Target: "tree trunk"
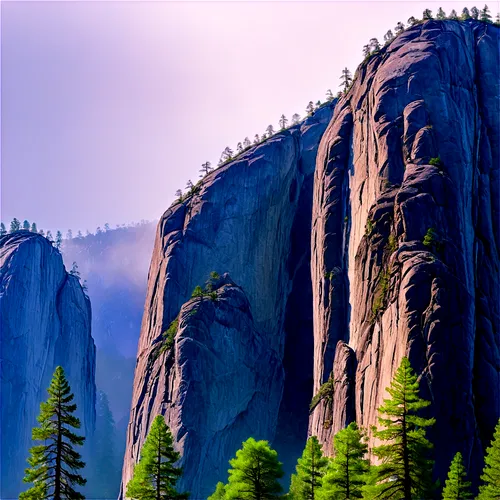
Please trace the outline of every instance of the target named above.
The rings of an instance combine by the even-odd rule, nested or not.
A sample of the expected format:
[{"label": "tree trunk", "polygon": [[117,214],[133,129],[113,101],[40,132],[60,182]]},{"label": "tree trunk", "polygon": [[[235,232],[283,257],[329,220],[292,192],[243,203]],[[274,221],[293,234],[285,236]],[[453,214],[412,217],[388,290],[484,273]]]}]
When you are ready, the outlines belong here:
[{"label": "tree trunk", "polygon": [[57,437],[56,454],[56,458],[54,486],[54,500],[61,500],[61,486],[62,452],[61,415],[60,413],[61,409],[61,396],[59,393],[58,398],[58,405],[56,413],[57,417]]}]

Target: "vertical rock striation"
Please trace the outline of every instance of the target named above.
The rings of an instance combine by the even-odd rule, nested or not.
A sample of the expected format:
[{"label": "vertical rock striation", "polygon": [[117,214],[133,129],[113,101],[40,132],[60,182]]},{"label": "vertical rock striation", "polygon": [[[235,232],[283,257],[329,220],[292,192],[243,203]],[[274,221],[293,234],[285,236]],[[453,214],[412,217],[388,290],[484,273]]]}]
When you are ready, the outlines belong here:
[{"label": "vertical rock striation", "polygon": [[47,389],[56,365],[63,366],[72,389],[78,409],[77,413],[82,423],[82,433],[89,437],[93,434],[95,418],[95,349],[90,329],[91,315],[90,303],[83,291],[77,278],[68,274],[63,265],[61,254],[42,236],[25,231],[21,231],[0,237],[0,304],[1,340],[1,499],[16,498],[25,487],[22,481],[29,449],[32,445],[31,430],[35,425],[41,402],[47,399]]},{"label": "vertical rock striation", "polygon": [[[311,428],[329,447],[331,436],[320,429],[337,430],[353,419],[366,428],[376,423],[376,410],[385,396],[385,390],[402,357],[407,354],[421,378],[422,393],[433,402],[429,411],[438,418],[430,437],[434,441],[438,475],[442,478],[455,452],[462,452],[475,480],[481,467],[483,450],[500,415],[499,187],[499,27],[477,22],[429,21],[408,30],[360,65],[351,90],[339,102],[319,148],[313,201],[312,268],[314,307],[314,387],[316,393],[332,372],[336,378],[346,358],[337,352],[347,344],[356,354],[354,386],[334,396],[335,404],[345,411],[333,411],[333,421],[326,421],[325,402],[317,406],[311,417]],[[354,414],[347,416],[352,394],[356,394]]]},{"label": "vertical rock striation", "polygon": [[[148,290],[139,344],[122,484],[122,491],[130,478],[151,421],[157,413],[163,414],[172,430],[177,447],[185,452],[183,462],[187,468],[180,486],[191,492],[193,498],[206,498],[213,490],[217,481],[227,479],[227,462],[241,443],[235,443],[251,436],[273,440],[280,413],[289,413],[293,407],[292,391],[283,380],[294,380],[304,387],[305,404],[300,412],[300,423],[291,439],[301,441],[295,448],[302,448],[307,436],[307,405],[312,393],[312,312],[310,298],[301,305],[300,296],[311,297],[311,284],[308,264],[310,257],[309,236],[313,179],[317,149],[321,136],[332,116],[332,106],[326,105],[300,125],[279,133],[208,175],[185,201],[173,205],[160,220],[149,274]],[[200,397],[179,399],[182,390],[174,388],[191,384],[192,371],[170,367],[164,356],[155,357],[153,353],[173,320],[192,306],[189,300],[194,287],[204,284],[211,271],[230,274],[248,304],[243,311],[234,305],[224,320],[214,319],[202,324],[207,336],[203,341],[204,348],[220,359],[207,361],[205,374],[207,395],[225,395],[211,401]],[[263,354],[255,358],[255,352],[240,352],[239,345],[227,346],[221,336],[230,335],[236,344],[245,340],[250,331],[256,332],[253,349]],[[175,350],[190,366],[199,354],[182,346],[177,339]],[[200,431],[186,420],[195,418],[206,418]],[[235,331],[232,321],[245,324],[244,331]],[[238,361],[243,373],[232,372]],[[261,387],[268,387],[265,398],[260,393]],[[224,376],[225,364],[232,377]],[[272,360],[262,367],[261,359]],[[287,344],[287,337],[299,340]],[[249,400],[253,403],[248,410],[244,410]],[[195,335],[194,329],[188,328],[189,335]],[[177,338],[183,338],[183,331],[179,331]],[[303,366],[294,361],[302,358]],[[283,390],[285,394],[280,411]]]}]

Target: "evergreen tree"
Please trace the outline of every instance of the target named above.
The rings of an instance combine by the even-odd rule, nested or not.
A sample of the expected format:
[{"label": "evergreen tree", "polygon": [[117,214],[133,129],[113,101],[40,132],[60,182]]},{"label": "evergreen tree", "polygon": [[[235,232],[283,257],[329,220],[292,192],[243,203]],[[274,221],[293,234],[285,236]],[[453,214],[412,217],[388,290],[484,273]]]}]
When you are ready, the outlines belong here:
[{"label": "evergreen tree", "polygon": [[384,41],[385,43],[389,43],[394,39],[394,35],[392,31],[393,30],[388,30],[384,36]]},{"label": "evergreen tree", "polygon": [[207,161],[201,165],[200,173],[201,173],[200,177],[204,177],[203,176],[208,174],[209,173],[213,170],[209,161]]},{"label": "evergreen tree", "polygon": [[473,496],[470,490],[471,486],[471,482],[466,481],[467,472],[463,464],[462,454],[458,451],[452,460],[443,492],[443,500],[465,500],[473,497]]},{"label": "evergreen tree", "polygon": [[238,142],[237,145],[237,153],[240,154],[243,152],[243,146],[241,142]]},{"label": "evergreen tree", "polygon": [[23,223],[23,230],[30,231],[30,227],[31,227],[29,222],[28,220],[24,220]]},{"label": "evergreen tree", "polygon": [[284,130],[286,127],[288,123],[288,120],[284,114],[282,114],[279,121],[279,125],[281,130]]},{"label": "evergreen tree", "polygon": [[251,146],[251,142],[249,138],[247,137],[246,136],[243,142],[243,145],[245,149],[247,149]]},{"label": "evergreen tree", "polygon": [[54,242],[52,234],[50,230],[48,230],[46,234],[46,238],[52,243]]},{"label": "evergreen tree", "polygon": [[254,143],[255,145],[259,143],[260,142],[260,138],[258,134],[255,134],[254,141]]},{"label": "evergreen tree", "polygon": [[109,223],[105,223],[104,226],[104,231],[106,232],[110,230],[110,227]]},{"label": "evergreen tree", "polygon": [[456,11],[456,10],[453,9],[450,13],[449,18],[451,20],[458,20],[458,15]]},{"label": "evergreen tree", "polygon": [[342,73],[340,78],[342,82],[340,86],[343,87],[343,92],[346,94],[352,82],[352,75],[348,68],[346,66],[342,71]]},{"label": "evergreen tree", "polygon": [[72,265],[72,269],[70,270],[70,274],[80,279],[80,273],[78,269],[78,265],[76,261],[74,261]]},{"label": "evergreen tree", "polygon": [[474,20],[478,20],[480,14],[478,9],[476,8],[478,7],[473,6],[470,11],[471,15],[471,16]]},{"label": "evergreen tree", "polygon": [[127,485],[125,497],[140,500],[162,500],[182,498],[188,498],[188,494],[176,492],[175,485],[182,473],[182,469],[174,465],[180,458],[180,454],[173,449],[173,437],[162,415],[158,415],[153,422],[141,451],[139,463],[135,466],[133,476]]},{"label": "evergreen tree", "polygon": [[56,237],[55,244],[57,249],[60,249],[62,242],[62,235],[61,231],[58,230],[56,233]]},{"label": "evergreen tree", "polygon": [[92,492],[94,498],[117,498],[119,493],[118,489],[120,482],[120,461],[116,453],[115,448],[116,431],[114,419],[109,406],[109,401],[106,394],[102,391],[98,391],[96,403],[96,424],[93,442],[93,476],[91,482]]},{"label": "evergreen tree", "polygon": [[55,371],[50,385],[48,389],[49,397],[47,401],[42,403],[40,413],[37,419],[41,426],[33,429],[32,435],[33,440],[45,442],[43,444],[31,447],[28,462],[31,467],[26,470],[25,483],[34,483],[34,486],[19,496],[20,500],[40,500],[49,498],[55,500],[69,499],[74,500],[83,500],[84,496],[75,490],[74,486],[84,486],[86,481],[77,471],[84,467],[80,454],[75,451],[74,447],[83,445],[85,438],[77,435],[72,432],[71,428],[80,429],[80,420],[73,415],[76,409],[76,405],[71,403],[74,398],[62,367],[58,366]]},{"label": "evergreen tree", "polygon": [[0,236],[2,236],[6,234],[7,232],[6,228],[4,223],[2,223],[4,222],[0,223]]},{"label": "evergreen tree", "polygon": [[300,123],[301,118],[299,114],[296,113],[292,115],[292,125],[296,125]]},{"label": "evergreen tree", "polygon": [[284,475],[281,462],[278,461],[278,456],[275,450],[271,449],[267,441],[257,441],[252,438],[250,438],[242,444],[242,448],[236,452],[236,457],[230,460],[229,479],[226,489],[226,498],[229,500],[261,500],[274,499],[282,492],[282,488],[278,480]]},{"label": "evergreen tree", "polygon": [[194,186],[193,182],[189,179],[187,182],[186,187],[187,190],[191,190]]},{"label": "evergreen tree", "polygon": [[182,199],[183,192],[181,191],[183,190],[177,189],[175,193],[175,195],[177,198]]},{"label": "evergreen tree", "polygon": [[462,12],[461,19],[463,20],[467,20],[471,18],[471,16],[468,8],[466,7],[465,7]]},{"label": "evergreen tree", "polygon": [[312,436],[307,440],[306,445],[301,458],[297,459],[296,474],[292,475],[291,495],[298,500],[313,500],[319,498],[318,492],[322,484],[322,479],[325,473],[328,462],[328,458],[322,455],[322,446],[319,442],[316,436]]},{"label": "evergreen tree", "polygon": [[317,110],[322,104],[320,100],[318,100],[315,105],[315,110]]},{"label": "evergreen tree", "polygon": [[269,137],[270,137],[275,134],[275,133],[274,129],[272,125],[268,125],[267,129],[266,127],[266,132],[268,136]]},{"label": "evergreen tree", "polygon": [[371,52],[370,47],[368,44],[363,46],[363,56],[366,58],[371,55]]},{"label": "evergreen tree", "polygon": [[408,20],[408,22],[407,20],[409,26],[413,26],[417,24],[418,20],[413,16],[411,16]]},{"label": "evergreen tree", "polygon": [[484,483],[480,488],[478,500],[498,500],[500,489],[500,419],[496,426],[492,442],[486,451],[485,464],[481,478]]},{"label": "evergreen tree", "polygon": [[83,235],[80,229],[77,234],[77,237],[78,239],[83,238]]},{"label": "evergreen tree", "polygon": [[232,159],[234,154],[232,149],[230,147],[226,147],[223,151],[221,155],[220,162],[223,163]]},{"label": "evergreen tree", "polygon": [[[326,100],[329,102],[334,100],[334,96],[331,89],[328,89],[326,92]],[[292,118],[293,120],[293,117]]]},{"label": "evergreen tree", "polygon": [[381,46],[377,38],[371,38],[369,44],[372,51],[372,52],[376,52],[376,51],[380,50]]},{"label": "evergreen tree", "polygon": [[41,236],[45,236],[44,230],[42,228],[39,232],[39,233]]},{"label": "evergreen tree", "polygon": [[36,233],[38,232],[37,227],[37,225],[34,221],[31,225],[31,232]]},{"label": "evergreen tree", "polygon": [[480,21],[490,23],[492,22],[492,17],[490,13],[490,11],[487,5],[486,4],[482,10],[481,9],[480,16]]},{"label": "evergreen tree", "polygon": [[334,458],[330,464],[323,479],[323,486],[320,491],[318,498],[326,500],[334,498],[340,500],[345,500],[358,498],[362,498],[362,488],[366,482],[366,475],[369,469],[369,461],[364,458],[368,450],[367,444],[363,442],[365,438],[364,434],[355,423],[350,423],[348,427],[338,432],[334,438]]},{"label": "evergreen tree", "polygon": [[441,20],[447,19],[446,18],[446,14],[444,10],[440,7],[439,7],[436,15],[436,19]]},{"label": "evergreen tree", "polygon": [[308,115],[312,115],[314,112],[314,104],[311,100],[306,107],[306,112]]},{"label": "evergreen tree", "polygon": [[225,483],[219,482],[218,481],[215,492],[210,496],[209,496],[207,500],[226,500],[226,485],[223,484]]},{"label": "evergreen tree", "polygon": [[373,435],[377,439],[386,443],[373,448],[372,453],[380,459],[380,465],[372,467],[374,484],[366,489],[380,499],[399,498],[406,500],[414,498],[431,498],[433,489],[432,477],[433,461],[427,457],[433,445],[426,439],[426,428],[434,424],[436,419],[428,419],[418,415],[422,410],[429,406],[430,402],[419,397],[419,385],[417,377],[410,364],[408,358],[404,357],[401,362],[387,391],[392,398],[384,400],[384,404],[378,409],[379,415],[378,421],[385,429],[374,429]]},{"label": "evergreen tree", "polygon": [[495,24],[498,25],[500,25],[500,13],[497,13],[495,20]]},{"label": "evergreen tree", "polygon": [[16,218],[15,218],[11,221],[10,228],[10,233],[13,233],[19,230],[20,230],[21,226],[20,221]]},{"label": "evergreen tree", "polygon": [[404,31],[405,27],[403,23],[402,22],[398,22],[395,28],[395,32],[397,36],[398,35]]},{"label": "evergreen tree", "polygon": [[96,235],[98,235],[102,233],[103,231],[101,227],[99,225],[96,229]]},{"label": "evergreen tree", "polygon": [[71,229],[68,229],[66,236],[67,239],[70,240],[73,238],[73,233]]},{"label": "evergreen tree", "polygon": [[425,9],[423,12],[423,20],[428,20],[433,19],[432,12],[430,9]]}]

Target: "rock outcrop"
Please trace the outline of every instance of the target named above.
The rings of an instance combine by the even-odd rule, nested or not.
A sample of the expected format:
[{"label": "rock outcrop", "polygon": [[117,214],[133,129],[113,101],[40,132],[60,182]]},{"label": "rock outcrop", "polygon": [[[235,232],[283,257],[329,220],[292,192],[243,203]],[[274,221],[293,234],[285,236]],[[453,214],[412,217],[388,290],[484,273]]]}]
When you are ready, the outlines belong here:
[{"label": "rock outcrop", "polygon": [[90,303],[77,278],[67,273],[64,267],[61,255],[48,240],[39,235],[25,231],[15,233],[0,237],[0,266],[1,354],[1,499],[14,499],[27,487],[22,481],[29,449],[33,444],[31,437],[32,427],[36,426],[41,402],[47,399],[46,391],[56,365],[63,366],[75,397],[83,432],[88,438],[93,433],[95,421],[95,349],[90,329],[91,317]]},{"label": "rock outcrop", "polygon": [[[247,436],[270,439],[290,471],[305,442],[308,433],[317,434],[329,453],[333,434],[353,420],[368,429],[377,422],[377,408],[403,355],[407,355],[421,377],[422,395],[433,402],[428,412],[439,418],[429,437],[435,442],[436,473],[442,479],[454,453],[461,450],[476,481],[485,446],[500,415],[499,142],[499,27],[472,21],[429,21],[410,28],[361,64],[351,88],[334,106],[325,106],[300,125],[280,133],[207,176],[184,201],[174,204],[159,221],[140,339],[122,487],[129,479],[153,417],[163,413],[172,430],[186,469],[181,485],[196,498],[206,498],[219,480],[226,480],[227,459],[234,454],[236,441]],[[217,291],[215,301],[190,299],[193,288],[204,283],[211,271],[230,274],[233,280]],[[175,334],[174,350],[157,355],[163,342]],[[254,403],[248,410],[261,418],[247,419],[247,401]],[[178,327],[167,330],[175,318],[181,319]],[[267,386],[267,401],[260,392]],[[265,369],[257,362],[266,359]]]},{"label": "rock outcrop", "polygon": [[[361,65],[349,93],[340,100],[319,148],[314,193],[312,247],[312,271],[314,306],[314,385],[316,393],[333,372],[336,378],[345,358],[335,354],[339,341],[346,342],[356,355],[354,387],[335,395],[335,406],[349,407],[352,391],[355,395],[355,420],[366,429],[376,423],[377,408],[403,355],[407,355],[421,377],[422,394],[433,402],[429,412],[438,418],[430,436],[435,445],[436,472],[442,479],[454,453],[461,451],[476,481],[484,450],[500,414],[500,376],[499,217],[500,213],[499,152],[499,27],[478,22],[429,21],[409,29]],[[324,405],[318,405],[311,418],[312,431],[319,433],[322,426],[336,430],[346,424],[345,412],[333,410],[333,421],[326,421]],[[327,432],[323,443],[328,447],[331,437]]]},{"label": "rock outcrop", "polygon": [[[227,481],[227,460],[236,452],[235,440],[251,436],[274,440],[279,449],[281,438],[274,439],[277,422],[291,412],[295,413],[296,423],[290,427],[291,435],[283,436],[281,443],[301,449],[307,436],[308,406],[312,392],[312,308],[309,266],[312,189],[317,147],[332,114],[333,106],[326,105],[301,124],[279,133],[208,175],[187,199],[172,206],[160,220],[149,274],[149,283],[139,344],[122,487],[129,481],[151,421],[157,413],[163,414],[172,429],[177,446],[189,454],[181,486],[191,492],[192,498],[207,498],[219,480]],[[217,307],[204,322],[198,322],[206,334],[211,333],[213,344],[203,344],[204,351],[217,353],[220,360],[205,360],[207,369],[223,370],[220,376],[241,357],[241,361],[250,364],[237,378],[226,377],[218,380],[219,373],[206,372],[207,392],[211,397],[220,393],[221,401],[213,400],[206,414],[196,415],[208,401],[192,398],[170,400],[183,392],[176,384],[190,384],[188,376],[199,376],[199,372],[180,372],[168,367],[165,356],[152,359],[152,353],[173,320],[193,304],[189,300],[194,288],[207,280],[211,271],[228,273],[241,290],[231,292],[252,312],[241,311],[228,300],[221,301],[228,309],[221,324],[217,318]],[[241,353],[241,345],[228,346],[219,336],[229,334],[232,339],[244,338],[251,331],[256,332],[255,345],[274,363],[259,375],[260,361],[251,353]],[[177,339],[175,353],[188,359],[196,353],[185,346],[182,350]],[[178,332],[178,338],[195,335],[190,322],[186,322],[185,329]],[[241,413],[250,400],[250,414],[261,416],[249,425],[249,419]],[[283,369],[286,379],[302,388],[293,398],[296,387],[283,383]],[[206,419],[198,433],[189,414],[192,419]],[[245,324],[245,332],[235,331],[232,321]],[[272,393],[262,396],[260,387],[272,388]],[[187,394],[197,394],[198,388]]]}]

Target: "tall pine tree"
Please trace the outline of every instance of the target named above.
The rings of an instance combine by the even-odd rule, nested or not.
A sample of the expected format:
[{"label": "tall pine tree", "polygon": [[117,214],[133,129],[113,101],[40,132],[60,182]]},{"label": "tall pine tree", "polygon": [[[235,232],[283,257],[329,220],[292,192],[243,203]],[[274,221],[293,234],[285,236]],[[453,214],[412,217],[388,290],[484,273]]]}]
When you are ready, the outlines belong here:
[{"label": "tall pine tree", "polygon": [[38,441],[44,441],[44,444],[38,445],[31,448],[28,462],[31,467],[26,470],[25,482],[33,483],[33,487],[20,495],[20,500],[41,500],[45,499],[58,500],[66,499],[83,500],[84,496],[75,490],[74,486],[85,486],[86,480],[77,472],[85,466],[79,453],[75,451],[74,447],[83,445],[85,438],[77,435],[72,432],[71,428],[80,429],[80,421],[73,414],[77,408],[75,404],[71,403],[74,398],[62,367],[58,366],[55,371],[50,385],[48,389],[49,397],[46,402],[41,403],[41,411],[37,419],[40,425],[32,430],[32,439]]},{"label": "tall pine tree", "polygon": [[496,426],[493,438],[490,447],[486,448],[485,465],[481,478],[484,483],[480,488],[478,500],[498,500],[500,496],[500,419]]},{"label": "tall pine tree", "polygon": [[472,484],[466,480],[467,476],[467,472],[463,462],[462,454],[458,451],[452,460],[443,492],[443,500],[465,500],[473,497],[470,489]]},{"label": "tall pine tree", "polygon": [[236,453],[236,457],[230,461],[231,469],[229,469],[229,480],[226,489],[226,496],[227,500],[263,500],[274,499],[282,492],[282,488],[278,481],[284,474],[281,462],[278,461],[278,456],[275,450],[271,449],[267,441],[257,441],[253,438],[249,438]]},{"label": "tall pine tree", "polygon": [[334,498],[340,500],[362,498],[362,488],[365,484],[366,480],[366,475],[369,469],[369,461],[364,458],[368,450],[366,443],[364,443],[364,434],[355,423],[350,423],[348,427],[338,432],[334,438],[334,458],[330,464],[326,473],[323,479],[323,485],[318,496],[319,499],[326,500]]},{"label": "tall pine tree", "polygon": [[384,429],[374,429],[373,436],[379,440],[386,443],[373,448],[372,452],[380,459],[380,465],[372,467],[373,477],[373,484],[367,488],[367,492],[379,499],[398,498],[408,500],[415,498],[431,498],[434,487],[432,480],[433,461],[429,459],[429,453],[433,446],[426,438],[426,428],[434,424],[436,419],[428,419],[418,415],[422,410],[430,405],[430,402],[419,397],[419,383],[417,377],[410,364],[408,358],[404,357],[401,362],[387,391],[392,398],[384,400],[384,404],[378,409],[380,415],[378,419],[379,423]]},{"label": "tall pine tree", "polygon": [[322,446],[319,442],[316,436],[312,436],[307,440],[306,445],[301,458],[299,458],[296,468],[296,474],[292,475],[291,487],[289,496],[298,500],[313,500],[319,498],[317,493],[322,484],[322,479],[325,473],[328,462],[328,458],[322,455]]},{"label": "tall pine tree", "polygon": [[135,467],[133,477],[127,485],[126,497],[139,500],[152,500],[183,499],[188,498],[188,494],[176,492],[175,485],[182,473],[182,469],[174,464],[180,459],[180,454],[174,450],[172,434],[166,424],[163,416],[159,415],[154,419],[144,444],[141,450],[140,461]]}]

